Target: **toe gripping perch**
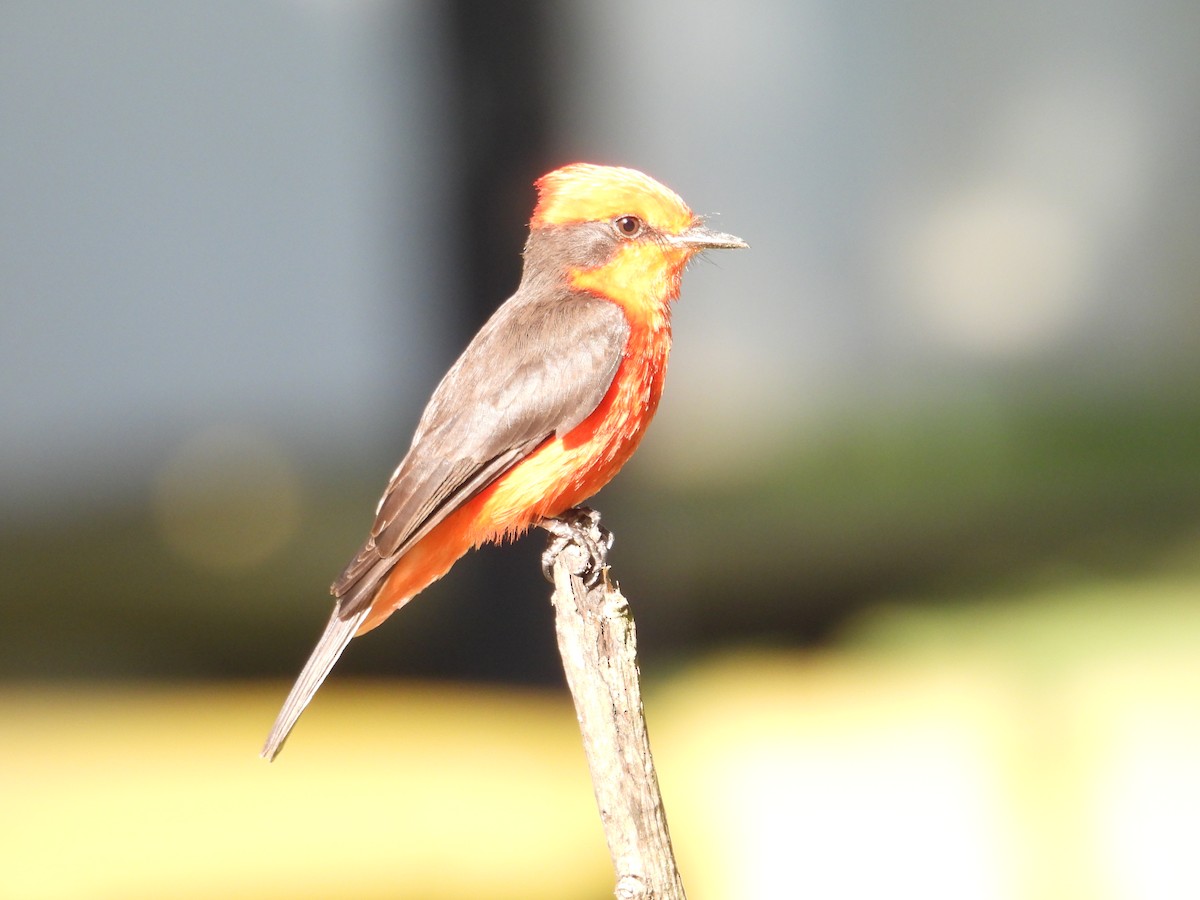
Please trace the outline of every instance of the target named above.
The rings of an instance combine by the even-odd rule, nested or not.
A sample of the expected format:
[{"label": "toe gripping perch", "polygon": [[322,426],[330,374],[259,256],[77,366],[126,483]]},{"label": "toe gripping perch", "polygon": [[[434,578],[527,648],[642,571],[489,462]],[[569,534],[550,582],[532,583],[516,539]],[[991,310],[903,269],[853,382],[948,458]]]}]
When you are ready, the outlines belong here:
[{"label": "toe gripping perch", "polygon": [[568,510],[558,516],[545,518],[538,524],[552,536],[542,556],[542,572],[547,581],[554,583],[553,570],[555,563],[561,554],[570,547],[578,548],[580,564],[572,573],[581,577],[589,588],[597,585],[606,570],[606,556],[613,543],[613,534],[601,525],[599,512],[586,507],[577,507]]}]

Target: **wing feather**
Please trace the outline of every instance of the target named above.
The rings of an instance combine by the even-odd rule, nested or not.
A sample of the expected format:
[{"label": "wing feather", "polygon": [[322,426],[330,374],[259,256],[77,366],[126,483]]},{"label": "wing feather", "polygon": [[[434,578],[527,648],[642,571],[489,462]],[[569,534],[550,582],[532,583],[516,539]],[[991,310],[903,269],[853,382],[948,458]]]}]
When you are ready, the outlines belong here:
[{"label": "wing feather", "polygon": [[552,295],[530,296],[518,292],[485,325],[437,387],[418,425],[411,448],[393,476],[381,500],[369,539],[330,589],[339,598],[338,615],[349,618],[368,606],[395,561],[442,520],[552,436],[566,434],[595,410],[607,392],[622,360],[630,328],[621,307],[597,297],[563,290]]}]

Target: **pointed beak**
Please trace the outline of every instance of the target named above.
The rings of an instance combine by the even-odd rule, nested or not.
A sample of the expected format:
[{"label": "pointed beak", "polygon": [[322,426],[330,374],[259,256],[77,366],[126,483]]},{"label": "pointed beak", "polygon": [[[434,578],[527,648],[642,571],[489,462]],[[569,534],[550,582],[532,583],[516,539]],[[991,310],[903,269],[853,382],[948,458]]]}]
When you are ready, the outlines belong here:
[{"label": "pointed beak", "polygon": [[701,224],[696,224],[680,234],[673,236],[672,242],[679,246],[695,251],[710,249],[748,249],[749,245],[741,239],[732,235],[711,230]]}]

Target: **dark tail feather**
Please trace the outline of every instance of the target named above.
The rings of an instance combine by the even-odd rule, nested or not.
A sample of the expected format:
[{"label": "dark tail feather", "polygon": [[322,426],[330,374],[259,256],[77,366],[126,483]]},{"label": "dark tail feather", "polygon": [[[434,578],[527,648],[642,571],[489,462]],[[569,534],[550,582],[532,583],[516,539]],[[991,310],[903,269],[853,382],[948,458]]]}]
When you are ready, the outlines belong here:
[{"label": "dark tail feather", "polygon": [[270,732],[260,755],[270,762],[277,756],[296,722],[323,682],[369,612],[369,605],[345,620],[339,616],[340,603],[335,610],[324,632],[285,701],[281,710]]}]

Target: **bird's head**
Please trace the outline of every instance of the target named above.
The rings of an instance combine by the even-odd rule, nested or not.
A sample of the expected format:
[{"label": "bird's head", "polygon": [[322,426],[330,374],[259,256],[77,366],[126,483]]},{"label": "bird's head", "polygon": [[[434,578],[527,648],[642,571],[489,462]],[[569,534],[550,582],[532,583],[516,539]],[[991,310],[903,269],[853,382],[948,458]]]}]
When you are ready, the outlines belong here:
[{"label": "bird's head", "polygon": [[537,181],[538,202],[530,223],[531,232],[526,251],[527,270],[556,270],[557,277],[565,277],[573,288],[604,296],[624,306],[631,316],[665,322],[668,304],[678,297],[681,275],[689,260],[704,250],[745,248],[749,245],[737,237],[708,229],[676,193],[648,176],[634,169],[577,163],[550,172]]}]

